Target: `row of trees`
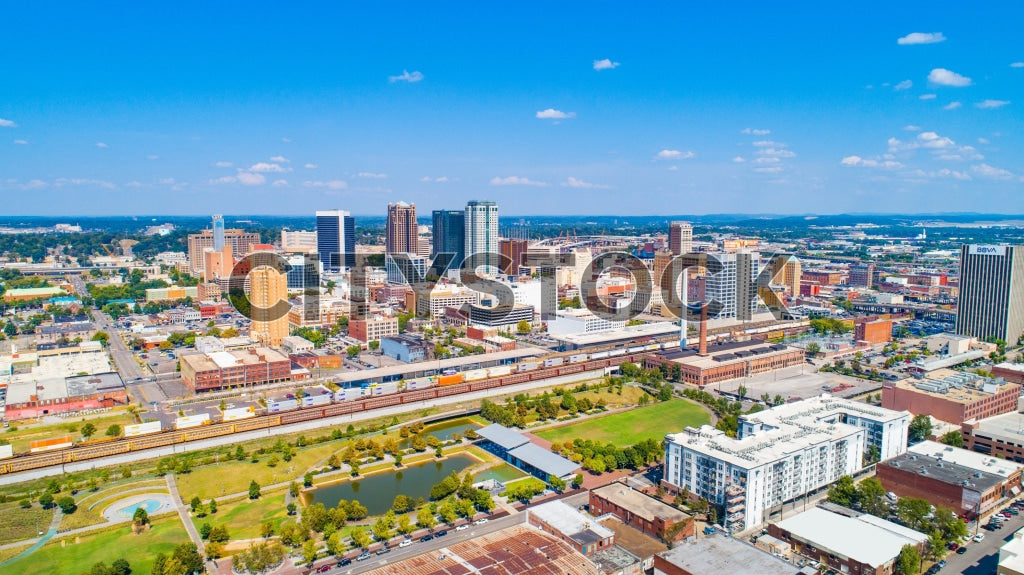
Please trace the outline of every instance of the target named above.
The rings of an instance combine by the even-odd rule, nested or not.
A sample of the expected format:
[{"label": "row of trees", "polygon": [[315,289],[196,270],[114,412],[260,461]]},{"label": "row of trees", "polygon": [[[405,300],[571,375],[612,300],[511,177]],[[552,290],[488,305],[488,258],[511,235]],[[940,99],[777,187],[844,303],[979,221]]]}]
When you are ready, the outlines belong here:
[{"label": "row of trees", "polygon": [[562,444],[556,442],[551,445],[551,450],[573,461],[581,464],[584,469],[598,474],[619,469],[638,469],[661,459],[664,449],[662,443],[653,439],[648,439],[623,449],[611,443],[603,444],[587,439],[578,439]]}]

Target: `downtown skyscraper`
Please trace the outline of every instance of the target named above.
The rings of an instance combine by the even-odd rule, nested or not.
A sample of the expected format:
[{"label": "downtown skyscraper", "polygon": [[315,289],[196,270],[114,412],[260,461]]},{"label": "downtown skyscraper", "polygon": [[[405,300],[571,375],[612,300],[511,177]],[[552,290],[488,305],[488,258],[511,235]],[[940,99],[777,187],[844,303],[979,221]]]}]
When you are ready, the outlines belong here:
[{"label": "downtown skyscraper", "polygon": [[465,212],[452,210],[435,210],[432,214],[432,250],[431,255],[436,258],[440,254],[453,254],[451,266],[456,268],[460,267],[465,253]]},{"label": "downtown skyscraper", "polygon": [[355,265],[355,243],[354,220],[348,211],[341,210],[316,211],[317,235],[317,248],[320,265],[322,272],[338,272]]},{"label": "downtown skyscraper", "polygon": [[418,228],[415,204],[410,204],[403,202],[388,205],[385,241],[386,253],[390,254],[399,253],[417,253],[419,248],[418,243]]},{"label": "downtown skyscraper", "polygon": [[1024,332],[1024,246],[970,244],[961,246],[960,289],[956,323],[956,333],[976,337],[980,339],[997,338],[1014,345]]},{"label": "downtown skyscraper", "polygon": [[498,204],[492,201],[480,201],[474,200],[467,203],[465,214],[465,236],[464,249],[466,258],[473,258],[475,254],[482,254],[474,267],[484,266],[483,273],[493,275],[498,274],[498,251],[499,247],[498,218]]}]

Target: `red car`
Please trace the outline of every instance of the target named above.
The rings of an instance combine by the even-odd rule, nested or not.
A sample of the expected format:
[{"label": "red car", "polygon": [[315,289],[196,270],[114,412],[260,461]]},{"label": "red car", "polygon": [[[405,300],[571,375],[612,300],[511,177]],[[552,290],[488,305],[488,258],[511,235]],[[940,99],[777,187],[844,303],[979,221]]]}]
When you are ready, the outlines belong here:
[{"label": "red car", "polygon": [[960,547],[958,543],[954,542],[952,542],[947,546],[948,550],[953,551],[955,551]]}]

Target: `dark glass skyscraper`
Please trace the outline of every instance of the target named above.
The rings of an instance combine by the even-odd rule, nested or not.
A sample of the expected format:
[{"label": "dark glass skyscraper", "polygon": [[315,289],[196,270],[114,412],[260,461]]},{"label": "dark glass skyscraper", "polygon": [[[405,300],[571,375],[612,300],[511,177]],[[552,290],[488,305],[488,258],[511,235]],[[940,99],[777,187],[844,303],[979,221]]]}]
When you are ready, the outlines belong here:
[{"label": "dark glass skyscraper", "polygon": [[317,231],[317,249],[322,271],[327,272],[337,272],[345,268],[355,267],[355,246],[354,219],[347,211],[339,210],[316,211]]},{"label": "dark glass skyscraper", "polygon": [[435,210],[432,214],[433,223],[432,234],[432,256],[443,253],[450,253],[455,255],[452,261],[452,267],[460,267],[464,256],[465,230],[465,215],[463,211],[441,210]]},{"label": "dark glass skyscraper", "polygon": [[1024,247],[1003,245],[963,245],[961,251],[958,309],[956,319],[956,333],[984,339],[993,337],[1004,341],[1011,345],[1015,344],[1024,330]]}]

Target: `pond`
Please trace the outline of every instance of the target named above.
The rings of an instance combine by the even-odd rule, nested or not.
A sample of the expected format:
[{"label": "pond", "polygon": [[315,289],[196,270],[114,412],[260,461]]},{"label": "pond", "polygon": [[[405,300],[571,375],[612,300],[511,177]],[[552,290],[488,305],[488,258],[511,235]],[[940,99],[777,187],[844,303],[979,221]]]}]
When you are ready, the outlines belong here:
[{"label": "pond", "polygon": [[378,515],[388,512],[396,495],[403,494],[415,499],[422,497],[428,501],[431,487],[441,481],[453,471],[460,473],[479,461],[469,455],[459,454],[443,460],[434,460],[412,465],[406,468],[390,472],[375,473],[355,481],[345,481],[321,487],[311,491],[312,503],[323,503],[327,508],[335,507],[340,499],[357,500],[367,508],[369,515]]},{"label": "pond", "polygon": [[[431,424],[426,426],[421,434],[425,438],[432,435],[442,442],[450,440],[455,433],[463,437],[466,431],[470,429],[479,430],[480,426],[468,418],[458,418]],[[411,439],[404,439],[399,441],[399,447],[403,449],[408,449],[411,445]]]}]

